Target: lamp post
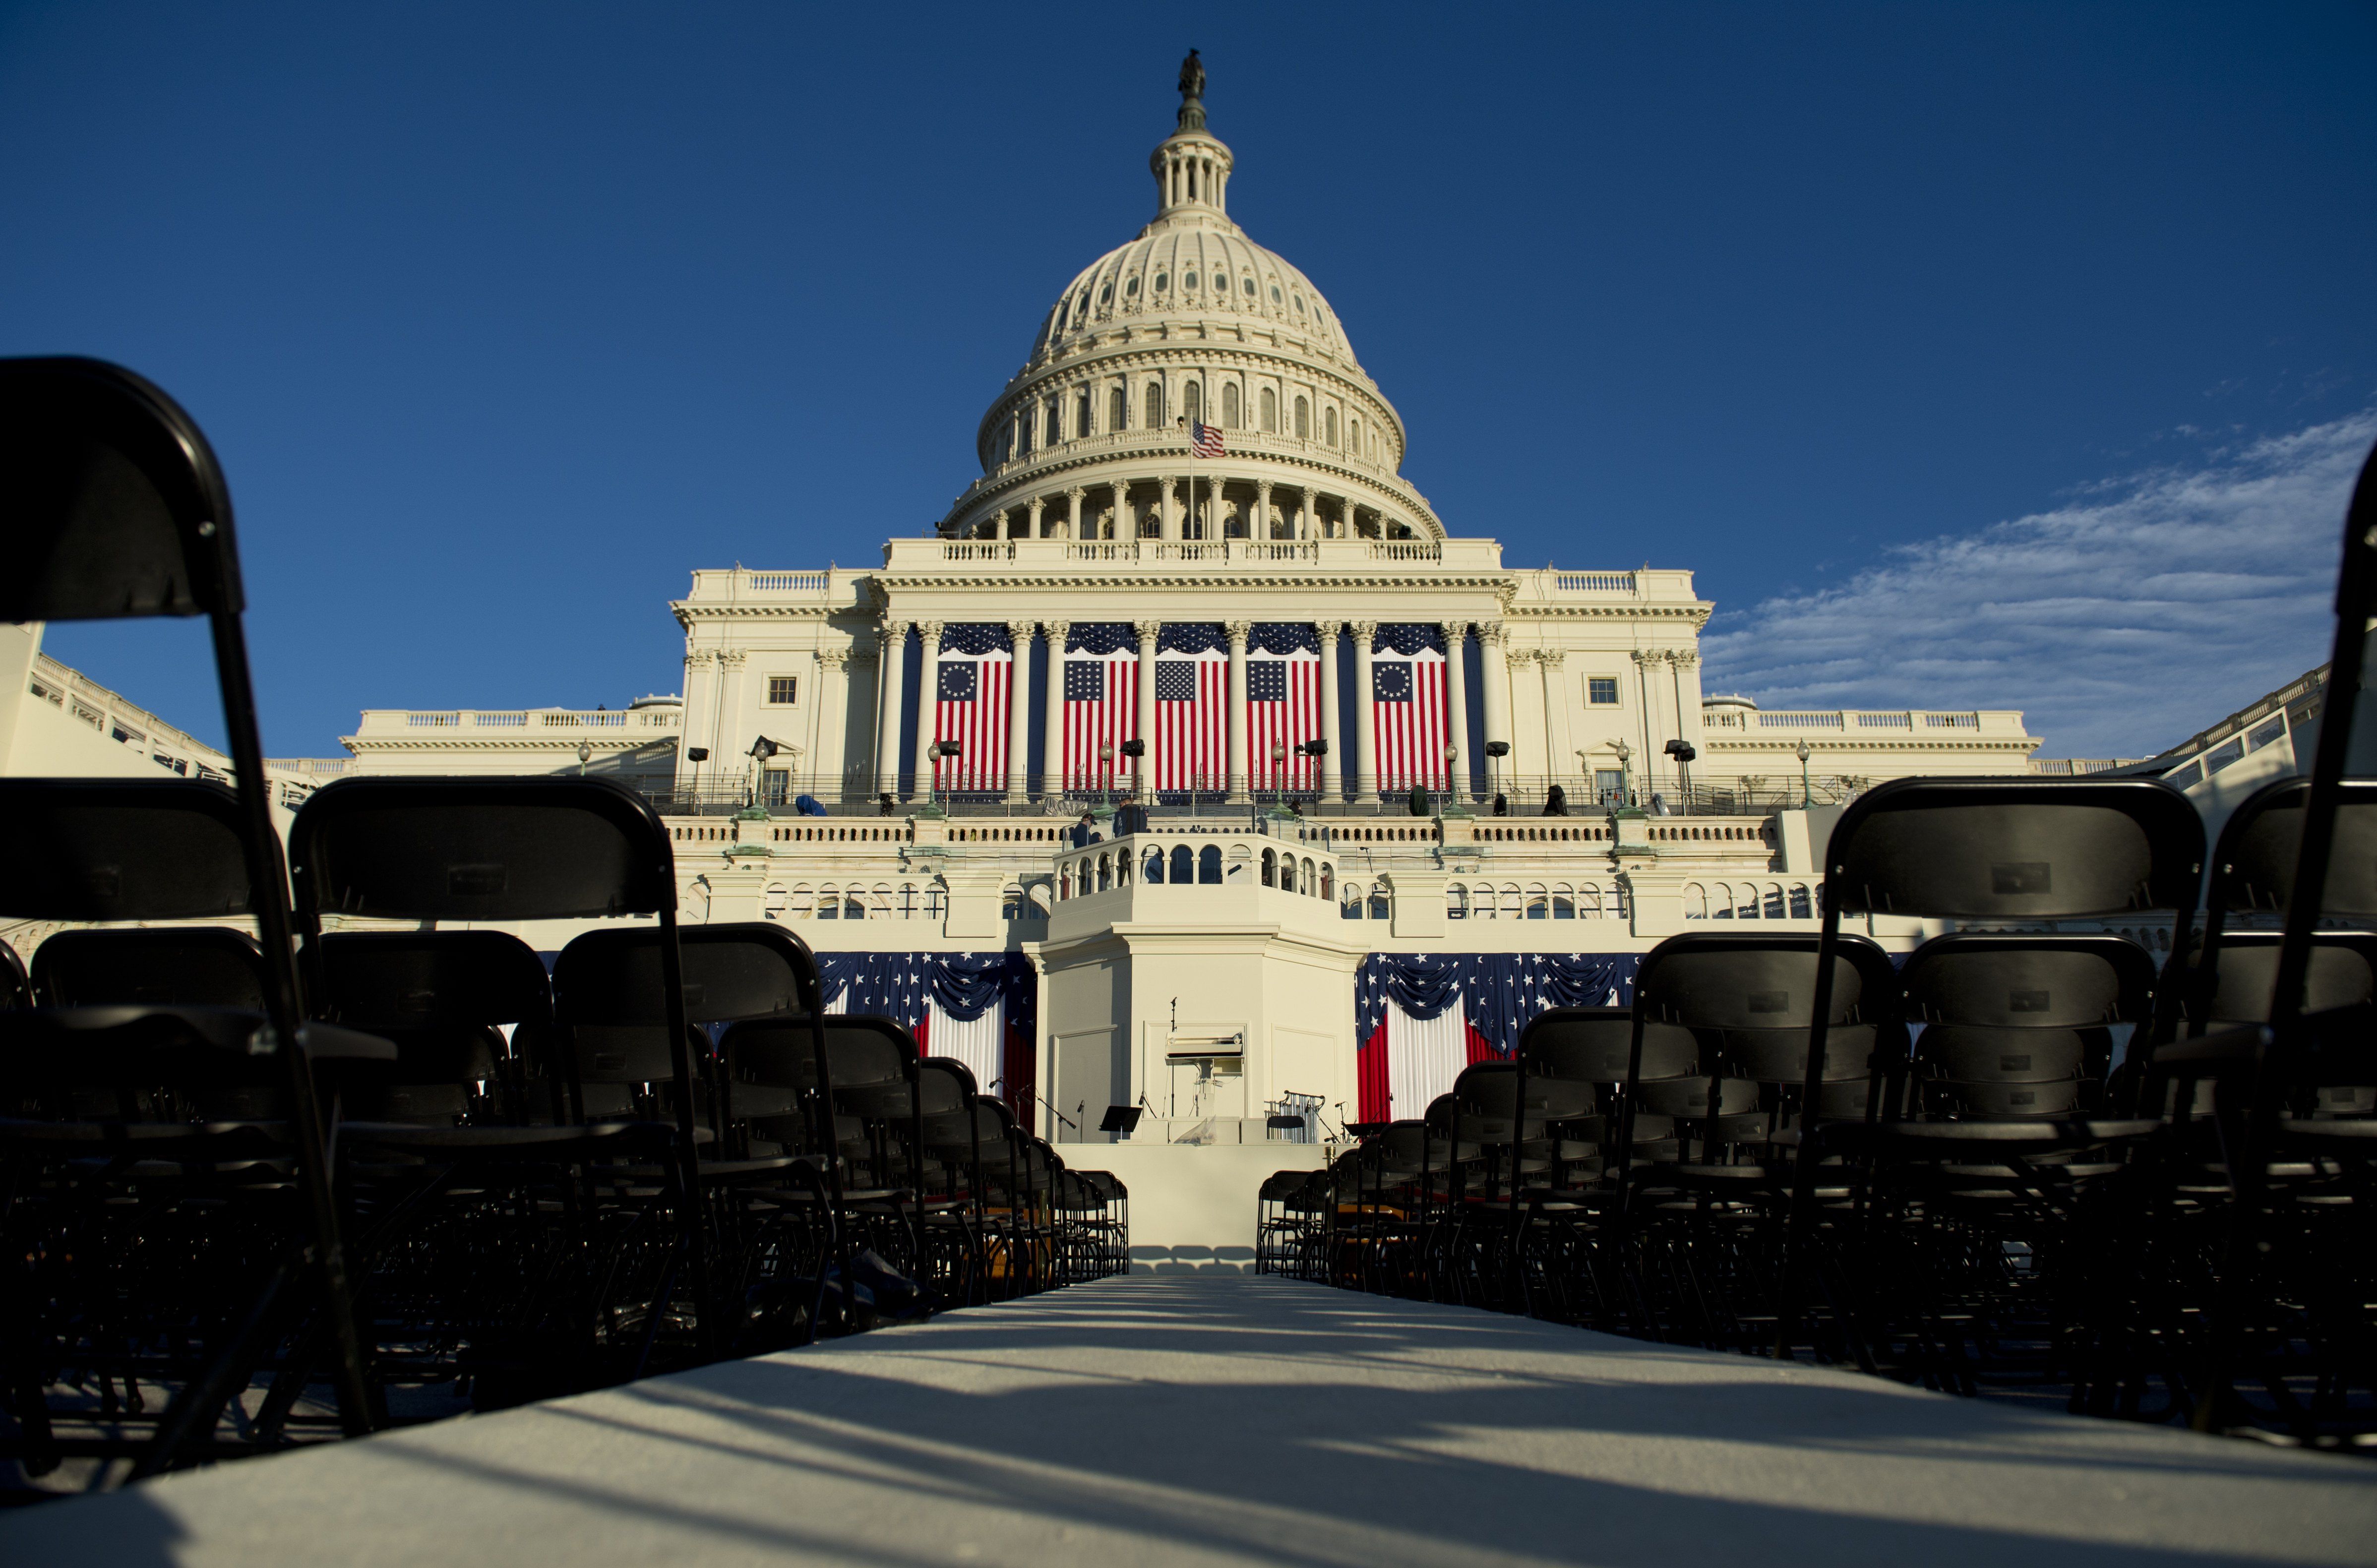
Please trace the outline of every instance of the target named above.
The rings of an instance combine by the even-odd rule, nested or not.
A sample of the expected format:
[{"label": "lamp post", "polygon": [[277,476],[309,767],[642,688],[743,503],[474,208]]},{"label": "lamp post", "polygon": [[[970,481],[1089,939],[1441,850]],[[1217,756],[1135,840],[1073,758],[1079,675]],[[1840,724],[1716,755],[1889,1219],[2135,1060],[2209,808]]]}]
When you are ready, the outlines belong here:
[{"label": "lamp post", "polygon": [[1486,750],[1489,760],[1493,793],[1499,799],[1502,795],[1502,788],[1499,783],[1501,760],[1511,750],[1508,741],[1492,740],[1486,743]]},{"label": "lamp post", "polygon": [[1799,740],[1796,748],[1796,754],[1802,767],[1803,784],[1803,810],[1811,806],[1811,789],[1809,775],[1809,764],[1812,750],[1804,737]]},{"label": "lamp post", "polygon": [[1678,784],[1682,814],[1691,815],[1691,799],[1689,767],[1698,755],[1696,749],[1690,741],[1678,737],[1667,741],[1664,749],[1677,763],[1678,774]]},{"label": "lamp post", "polygon": [[1443,812],[1451,812],[1455,803],[1455,782],[1452,775],[1453,765],[1459,755],[1459,748],[1449,743],[1444,747],[1442,755],[1446,765]]},{"label": "lamp post", "polygon": [[1630,803],[1630,777],[1627,767],[1631,754],[1630,745],[1621,737],[1612,742],[1611,748],[1620,764],[1621,780],[1619,805],[1623,806]]},{"label": "lamp post", "polygon": [[581,779],[585,776],[586,767],[591,759],[591,743],[581,739],[577,748],[577,754],[579,764],[579,775]]},{"label": "lamp post", "polygon": [[1101,761],[1101,805],[1111,809],[1113,787],[1113,766],[1116,754],[1115,747],[1109,743],[1101,745],[1099,754]]},{"label": "lamp post", "polygon": [[777,754],[779,748],[776,743],[763,736],[756,739],[748,754],[751,760],[749,780],[747,789],[747,808],[757,805],[758,778],[764,763]]},{"label": "lamp post", "polygon": [[1274,808],[1284,805],[1284,765],[1287,753],[1287,748],[1282,743],[1274,743],[1269,749],[1273,776]]},{"label": "lamp post", "polygon": [[693,765],[693,808],[699,813],[701,801],[700,791],[700,765],[709,759],[710,753],[707,748],[695,747],[687,748],[687,758]]},{"label": "lamp post", "polygon": [[[955,760],[962,755],[962,747],[961,742],[944,739],[934,742],[931,753],[935,758]],[[942,770],[937,766],[933,782],[933,798],[936,805],[939,805],[938,796],[941,792],[939,781]]]}]

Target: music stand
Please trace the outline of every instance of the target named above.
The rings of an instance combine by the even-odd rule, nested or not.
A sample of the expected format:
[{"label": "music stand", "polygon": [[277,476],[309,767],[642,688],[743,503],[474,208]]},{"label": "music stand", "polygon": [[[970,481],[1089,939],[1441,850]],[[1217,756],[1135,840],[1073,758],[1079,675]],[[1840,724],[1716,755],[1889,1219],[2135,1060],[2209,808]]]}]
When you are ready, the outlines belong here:
[{"label": "music stand", "polygon": [[1105,1112],[1098,1131],[1115,1135],[1117,1143],[1132,1134],[1142,1114],[1141,1107],[1130,1105],[1110,1105]]}]

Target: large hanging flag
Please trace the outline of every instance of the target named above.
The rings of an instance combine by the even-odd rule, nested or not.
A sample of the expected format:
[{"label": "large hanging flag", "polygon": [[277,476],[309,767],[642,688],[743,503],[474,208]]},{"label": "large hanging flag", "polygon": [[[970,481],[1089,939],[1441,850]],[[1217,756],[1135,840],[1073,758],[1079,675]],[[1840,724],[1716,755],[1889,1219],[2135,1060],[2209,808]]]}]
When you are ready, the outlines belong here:
[{"label": "large hanging flag", "polygon": [[1227,788],[1228,653],[1224,628],[1209,622],[1165,625],[1158,639],[1156,670],[1156,788],[1160,796],[1220,793]]},{"label": "large hanging flag", "polygon": [[[1062,771],[1066,787],[1073,791],[1107,790],[1128,793],[1135,786],[1136,770],[1132,760],[1122,754],[1122,742],[1136,737],[1137,638],[1130,623],[1084,623],[1070,628],[1063,667],[1065,735]],[[1111,761],[1101,753],[1111,747]]]},{"label": "large hanging flag", "polygon": [[1447,765],[1444,752],[1448,739],[1445,651],[1441,628],[1431,624],[1382,624],[1374,638],[1372,725],[1380,788],[1385,796],[1405,791],[1417,784],[1435,791],[1446,788]]},{"label": "large hanging flag", "polygon": [[1371,953],[1356,976],[1356,1120],[1366,1122],[1419,1119],[1436,1097],[1450,1091],[1462,1070],[1473,1062],[1509,1057],[1530,1019],[1552,1007],[1618,1007],[1630,1005],[1632,978],[1641,958],[1637,954],[1519,953],[1427,955]]},{"label": "large hanging flag", "polygon": [[935,741],[957,741],[961,754],[954,758],[933,756],[933,784],[941,791],[997,791],[1007,785],[1009,721],[1012,698],[1013,656],[1009,628],[1001,623],[950,625],[943,632],[936,680]]},{"label": "large hanging flag", "polygon": [[981,1093],[1005,1101],[1023,1117],[1033,1097],[1036,976],[1029,959],[1008,952],[819,952],[816,954],[828,1014],[885,1017],[907,1026],[926,1054],[957,1059],[969,1068]]},{"label": "large hanging flag", "polygon": [[[1308,793],[1317,787],[1315,759],[1298,752],[1297,747],[1321,736],[1320,647],[1312,626],[1303,623],[1257,623],[1248,640],[1247,754],[1252,787],[1258,795],[1267,791]],[[1274,761],[1275,748],[1284,756]]]}]

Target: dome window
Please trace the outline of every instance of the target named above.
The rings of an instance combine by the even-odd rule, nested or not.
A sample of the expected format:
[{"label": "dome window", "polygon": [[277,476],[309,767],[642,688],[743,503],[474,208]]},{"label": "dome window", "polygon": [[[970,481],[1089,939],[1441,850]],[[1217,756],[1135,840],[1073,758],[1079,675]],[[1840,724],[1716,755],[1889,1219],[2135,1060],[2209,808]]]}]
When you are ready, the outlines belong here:
[{"label": "dome window", "polygon": [[1101,288],[1098,302],[1101,305],[1111,304],[1113,293],[1113,285],[1109,282]]},{"label": "dome window", "polygon": [[1158,292],[1164,292],[1168,288],[1168,273],[1159,272],[1156,276],[1153,286],[1154,290]]},{"label": "dome window", "polygon": [[1243,280],[1244,293],[1250,297],[1257,294],[1257,284],[1250,276]]},{"label": "dome window", "polygon": [[1184,289],[1197,289],[1199,285],[1199,276],[1195,271],[1190,271],[1184,276]]},{"label": "dome window", "polygon": [[1273,284],[1270,290],[1270,295],[1274,304],[1282,303],[1282,293],[1277,285]]},{"label": "dome window", "polygon": [[1127,297],[1135,297],[1139,291],[1140,286],[1138,278],[1134,277],[1126,281],[1125,292]]},{"label": "dome window", "polygon": [[1302,314],[1305,308],[1304,304],[1299,294],[1293,297],[1294,307],[1297,313]]}]

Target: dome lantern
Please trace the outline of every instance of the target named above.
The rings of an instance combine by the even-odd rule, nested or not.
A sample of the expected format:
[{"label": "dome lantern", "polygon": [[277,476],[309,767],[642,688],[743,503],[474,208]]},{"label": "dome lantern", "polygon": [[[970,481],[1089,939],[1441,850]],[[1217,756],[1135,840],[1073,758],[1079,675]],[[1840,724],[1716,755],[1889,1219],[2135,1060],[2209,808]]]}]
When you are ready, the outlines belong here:
[{"label": "dome lantern", "polygon": [[1159,187],[1156,221],[1209,217],[1226,224],[1226,185],[1234,162],[1229,149],[1207,131],[1201,95],[1206,75],[1194,48],[1183,62],[1178,84],[1182,98],[1175,133],[1157,147],[1151,157],[1151,168]]}]

